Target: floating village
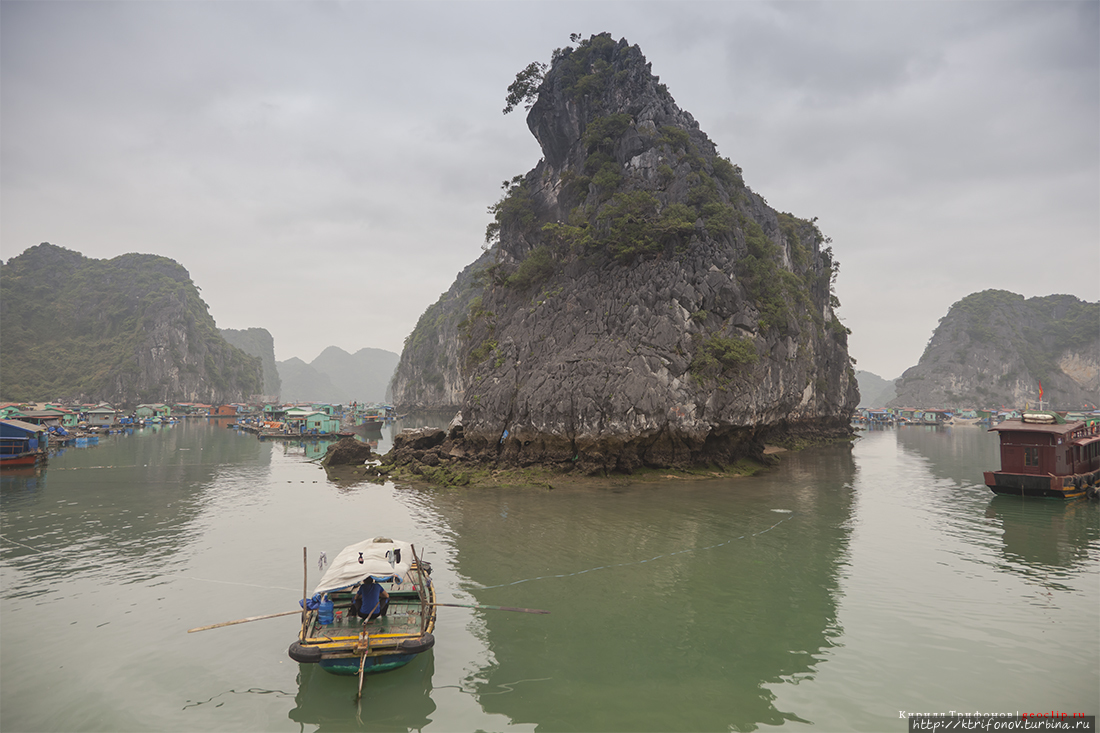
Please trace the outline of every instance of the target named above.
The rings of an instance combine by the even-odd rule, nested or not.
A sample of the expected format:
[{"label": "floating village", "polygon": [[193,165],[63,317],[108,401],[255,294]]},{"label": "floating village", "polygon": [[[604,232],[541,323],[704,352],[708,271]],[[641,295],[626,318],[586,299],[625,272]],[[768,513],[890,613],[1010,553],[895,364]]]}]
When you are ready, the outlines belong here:
[{"label": "floating village", "polygon": [[[79,447],[98,441],[99,436],[177,422],[184,419],[212,419],[226,422],[226,426],[255,434],[259,439],[320,440],[379,434],[382,426],[398,417],[390,404],[356,404],[272,403],[208,405],[195,403],[143,404],[128,412],[105,403],[86,405],[0,403],[0,468],[33,467],[46,461],[51,449],[72,444]],[[1051,411],[1040,401],[1035,407],[1027,405],[1022,409],[958,410],[906,408],[859,409],[851,415],[854,429],[975,427],[1000,434],[1001,469],[982,470],[986,485],[995,493],[1070,499],[1086,496],[1095,499],[1100,493],[1100,411]]]},{"label": "floating village", "polygon": [[255,434],[260,439],[320,440],[378,433],[383,425],[397,417],[391,405],[354,403],[347,405],[312,403],[282,403],[209,405],[200,403],[142,404],[130,411],[121,410],[107,403],[91,405],[68,405],[53,403],[2,403],[0,407],[0,468],[33,467],[47,460],[51,449],[72,445],[80,447],[97,442],[100,436],[131,431],[151,426],[174,424],[185,419],[212,419],[224,422],[228,426]]}]

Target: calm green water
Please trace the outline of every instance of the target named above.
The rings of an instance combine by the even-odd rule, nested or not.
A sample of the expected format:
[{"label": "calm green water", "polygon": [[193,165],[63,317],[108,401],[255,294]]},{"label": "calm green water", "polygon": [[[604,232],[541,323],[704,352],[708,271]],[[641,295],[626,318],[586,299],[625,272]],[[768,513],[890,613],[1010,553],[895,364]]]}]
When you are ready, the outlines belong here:
[{"label": "calm green water", "polygon": [[[193,421],[102,439],[98,446],[64,451],[41,474],[7,474],[0,478],[0,730],[8,731],[258,731],[337,730],[746,731],[777,726],[810,731],[904,731],[898,712],[1097,712],[1100,707],[1100,511],[1096,503],[994,497],[981,483],[981,470],[997,464],[995,439],[979,428],[901,428],[867,433],[854,445],[788,454],[780,468],[763,478],[529,490],[439,490],[331,480],[310,458],[324,448],[263,442],[214,422]],[[298,632],[295,615],[188,635],[191,627],[298,608],[306,546],[310,589],[320,577],[317,555],[378,534],[408,539],[433,563],[441,601],[549,609],[550,615],[440,608],[435,649],[401,670],[368,678],[361,707],[353,703],[356,679],[334,677],[289,660],[285,651]],[[386,451],[392,435],[387,430],[376,447]]]}]

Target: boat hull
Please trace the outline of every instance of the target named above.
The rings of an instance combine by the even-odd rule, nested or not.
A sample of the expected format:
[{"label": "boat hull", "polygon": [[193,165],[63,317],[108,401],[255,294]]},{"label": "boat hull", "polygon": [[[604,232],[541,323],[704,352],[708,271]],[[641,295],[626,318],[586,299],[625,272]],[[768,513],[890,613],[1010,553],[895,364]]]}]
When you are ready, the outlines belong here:
[{"label": "boat hull", "polygon": [[0,460],[0,467],[4,468],[11,467],[22,467],[35,466],[38,462],[41,454],[37,452],[8,456],[3,456]]},{"label": "boat hull", "polygon": [[984,476],[986,485],[995,493],[1007,495],[1069,499],[1078,498],[1090,494],[1095,495],[1097,485],[1100,481],[1100,471],[1090,473],[1063,476],[1007,473],[999,471],[985,471]]},{"label": "boat hull", "polygon": [[361,436],[372,436],[381,435],[383,424],[382,419],[368,419],[356,424],[347,425],[344,429]]},{"label": "boat hull", "polygon": [[[418,650],[405,653],[397,653],[374,656],[369,654],[363,664],[364,674],[369,674],[389,671],[404,666],[421,654],[434,646],[434,638],[430,633],[416,640],[415,648]],[[360,666],[360,655],[352,653],[344,655],[335,655],[319,660],[318,665],[327,672],[338,675],[358,675]]]},{"label": "boat hull", "polygon": [[[386,658],[368,657],[364,663],[364,674],[371,674],[389,671],[405,665],[414,659],[418,655],[412,654],[410,655],[394,655]],[[318,664],[323,670],[331,674],[349,676],[357,676],[359,672],[360,657],[354,656],[345,658],[323,660]]]}]

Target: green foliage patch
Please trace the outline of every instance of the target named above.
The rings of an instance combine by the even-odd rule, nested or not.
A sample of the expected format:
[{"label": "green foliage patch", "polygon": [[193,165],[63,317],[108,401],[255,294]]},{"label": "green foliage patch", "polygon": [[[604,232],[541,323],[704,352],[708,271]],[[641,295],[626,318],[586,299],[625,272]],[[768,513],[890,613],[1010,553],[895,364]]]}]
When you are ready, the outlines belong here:
[{"label": "green foliage patch", "polygon": [[521,289],[527,289],[549,278],[557,269],[550,248],[545,245],[541,245],[531,251],[521,263],[517,271],[507,279],[506,284],[510,287]]},{"label": "green foliage patch", "polygon": [[590,122],[585,130],[582,140],[586,147],[587,152],[591,153],[600,150],[604,152],[609,152],[614,148],[615,144],[624,133],[632,127],[633,119],[630,114],[622,113],[597,117]]},{"label": "green foliage patch", "polygon": [[697,350],[689,366],[690,373],[701,379],[711,379],[722,378],[728,381],[732,373],[743,366],[758,362],[758,356],[754,344],[749,340],[737,337],[711,335],[703,341]]}]

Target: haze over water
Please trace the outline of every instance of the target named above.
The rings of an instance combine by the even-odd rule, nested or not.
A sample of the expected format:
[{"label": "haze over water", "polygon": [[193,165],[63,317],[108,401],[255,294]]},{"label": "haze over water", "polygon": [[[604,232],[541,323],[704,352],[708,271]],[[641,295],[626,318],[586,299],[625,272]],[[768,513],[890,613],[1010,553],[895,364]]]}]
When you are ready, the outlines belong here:
[{"label": "haze over water", "polygon": [[[1096,714],[1100,705],[1100,509],[1096,502],[996,498],[981,484],[981,470],[997,465],[996,437],[979,428],[902,428],[868,432],[853,444],[786,454],[780,467],[760,478],[639,483],[621,479],[598,486],[531,489],[410,488],[333,479],[308,459],[324,449],[262,441],[213,421],[195,421],[101,439],[98,446],[52,456],[44,473],[4,473],[0,487],[0,729],[7,731],[345,730],[748,731],[770,726],[820,731],[903,731],[900,712],[1058,712]],[[549,616],[441,607],[434,649],[401,670],[367,678],[361,709],[353,701],[356,679],[335,677],[287,658],[299,622],[294,615],[187,635],[187,628],[297,608],[303,585],[302,547],[307,547],[309,591],[319,579],[318,555],[379,534],[412,541],[433,565],[441,602],[543,608]],[[385,452],[398,425],[387,429],[376,447]]]}]

